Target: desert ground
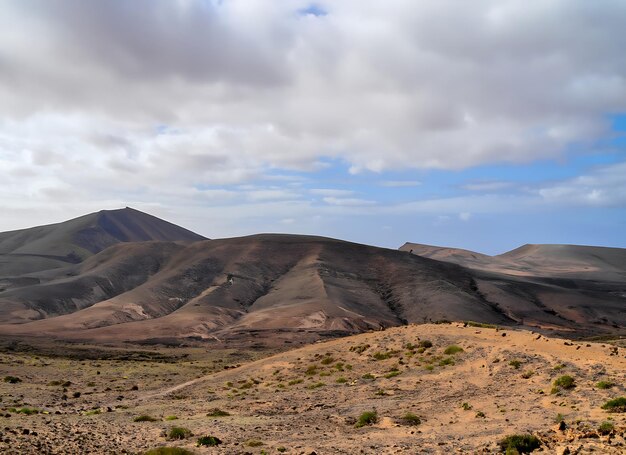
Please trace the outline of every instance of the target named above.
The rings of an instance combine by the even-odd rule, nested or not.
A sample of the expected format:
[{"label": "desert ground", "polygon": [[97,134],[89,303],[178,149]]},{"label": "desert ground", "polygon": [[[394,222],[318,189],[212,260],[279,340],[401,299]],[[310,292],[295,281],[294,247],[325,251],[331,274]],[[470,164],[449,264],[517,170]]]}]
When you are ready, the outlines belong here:
[{"label": "desert ground", "polygon": [[[221,348],[199,345],[172,349],[161,346],[96,347],[87,345],[4,343],[0,356],[0,420],[0,452],[9,454],[128,453],[137,454],[159,447],[181,447],[194,453],[247,454],[327,454],[502,453],[499,443],[508,435],[531,434],[539,439],[541,453],[626,453],[626,414],[623,407],[612,412],[601,408],[609,400],[626,396],[626,349],[622,341],[570,341],[529,331],[452,323],[404,326],[316,343],[288,351]],[[221,441],[217,446],[197,445],[200,437],[211,436]]]}]

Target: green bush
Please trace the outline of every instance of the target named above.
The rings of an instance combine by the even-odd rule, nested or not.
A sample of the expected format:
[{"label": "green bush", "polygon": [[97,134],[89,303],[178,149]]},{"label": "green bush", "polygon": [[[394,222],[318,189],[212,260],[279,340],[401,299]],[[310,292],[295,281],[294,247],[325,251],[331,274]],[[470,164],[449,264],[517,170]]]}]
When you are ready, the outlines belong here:
[{"label": "green bush", "polygon": [[477,418],[486,418],[486,414],[484,412],[480,411],[478,411],[475,416]]},{"label": "green bush", "polygon": [[207,435],[199,438],[198,438],[197,442],[197,446],[217,446],[223,442],[218,438],[213,436]]},{"label": "green bush", "polygon": [[400,420],[405,424],[408,425],[418,425],[421,423],[421,419],[416,415],[410,412],[408,412],[402,416]]},{"label": "green bush", "polygon": [[439,366],[441,366],[454,365],[455,363],[453,359],[454,358],[448,357],[439,361]]},{"label": "green bush", "polygon": [[153,449],[143,452],[143,455],[195,455],[195,453],[189,450],[183,448],[173,447],[161,447]]},{"label": "green bush", "polygon": [[378,416],[376,411],[366,411],[361,414],[358,419],[355,425],[356,428],[360,428],[364,426],[369,425],[375,424],[378,420]]},{"label": "green bush", "polygon": [[148,415],[141,415],[136,417],[132,420],[135,422],[153,422],[161,420]]},{"label": "green bush", "polygon": [[626,397],[620,397],[607,401],[601,408],[610,412],[626,412]]},{"label": "green bush", "polygon": [[430,348],[434,345],[433,344],[430,340],[423,340],[419,342],[419,346],[426,349]]},{"label": "green bush", "polygon": [[616,385],[614,383],[610,381],[599,381],[596,385],[597,388],[602,389],[609,389]]},{"label": "green bush", "polygon": [[462,404],[462,408],[467,411],[467,410],[471,410],[472,408],[472,407],[469,403],[465,402]]},{"label": "green bush", "polygon": [[17,377],[9,375],[4,377],[4,382],[10,383],[13,384],[18,383],[23,381],[18,377]]},{"label": "green bush", "polygon": [[335,359],[329,356],[324,358],[323,358],[320,363],[323,365],[329,365],[335,361]]},{"label": "green bush", "polygon": [[534,375],[536,373],[532,370],[528,370],[522,374],[522,378],[527,379],[528,379]]},{"label": "green bush", "polygon": [[614,431],[614,426],[612,422],[604,421],[598,428],[598,432],[602,435],[607,435]]},{"label": "green bush", "polygon": [[509,362],[509,365],[514,367],[515,369],[519,369],[522,363],[522,362],[516,359],[514,359]]},{"label": "green bush", "polygon": [[219,417],[230,416],[230,413],[227,412],[218,408],[213,408],[212,410],[211,408],[207,414],[208,417]]},{"label": "green bush", "polygon": [[368,344],[360,344],[362,345],[353,346],[348,349],[352,352],[356,352],[357,354],[361,354],[371,346]]},{"label": "green bush", "polygon": [[448,355],[452,355],[464,351],[460,346],[454,345],[450,345],[445,349],[444,354]]},{"label": "green bush", "polygon": [[575,387],[575,381],[573,377],[568,375],[563,375],[558,378],[554,381],[554,385],[555,387],[559,387],[565,389],[570,389]]},{"label": "green bush", "polygon": [[373,358],[376,360],[383,360],[391,358],[395,353],[394,351],[388,351],[386,352],[377,352],[373,354]]},{"label": "green bush", "polygon": [[171,421],[179,419],[178,418],[178,417],[174,415],[172,415],[165,417],[166,422],[167,421]]},{"label": "green bush", "polygon": [[518,435],[511,435],[506,437],[499,442],[500,448],[508,454],[523,453],[530,453],[540,447],[541,442],[536,436],[528,434]]},{"label": "green bush", "polygon": [[388,379],[390,379],[397,376],[401,374],[401,372],[397,370],[394,370],[386,374],[385,375],[384,377]]},{"label": "green bush", "polygon": [[307,389],[314,389],[322,387],[326,386],[325,385],[325,383],[321,382],[316,382],[318,383],[311,384],[307,386]]},{"label": "green bush", "polygon": [[375,378],[371,373],[367,373],[362,376],[362,379],[370,380],[374,380]]},{"label": "green bush", "polygon": [[343,384],[343,383],[347,383],[349,381],[344,377],[340,377],[336,379],[336,383]]},{"label": "green bush", "polygon": [[191,431],[189,429],[182,427],[173,427],[168,431],[167,435],[167,439],[170,440],[180,440],[185,439],[193,435]]},{"label": "green bush", "polygon": [[258,447],[263,445],[263,442],[259,440],[253,439],[246,441],[245,445],[249,446],[250,447]]},{"label": "green bush", "polygon": [[18,414],[30,415],[34,415],[39,413],[40,411],[39,409],[33,408],[24,407],[20,408],[11,408],[9,409]]}]

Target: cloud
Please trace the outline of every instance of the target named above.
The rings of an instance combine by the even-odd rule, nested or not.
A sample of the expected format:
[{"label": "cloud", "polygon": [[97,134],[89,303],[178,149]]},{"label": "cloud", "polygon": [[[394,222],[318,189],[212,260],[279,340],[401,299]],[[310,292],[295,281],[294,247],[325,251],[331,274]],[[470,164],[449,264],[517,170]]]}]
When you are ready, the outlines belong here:
[{"label": "cloud", "polygon": [[421,182],[414,180],[388,180],[380,182],[380,185],[386,187],[398,188],[403,187],[413,187],[421,185]]},{"label": "cloud", "polygon": [[308,191],[313,195],[328,196],[336,196],[334,197],[348,196],[354,194],[354,191],[350,190],[334,189],[328,188],[318,189],[312,189]]},{"label": "cloud", "polygon": [[324,197],[323,200],[326,204],[338,206],[356,207],[361,206],[366,206],[375,205],[376,203],[375,201],[356,198],[340,198],[330,196],[332,197]]},{"label": "cloud", "polygon": [[603,206],[607,207],[626,206],[626,161],[610,165],[598,167],[578,177],[544,186],[535,192],[548,204],[561,204],[579,206]]},{"label": "cloud", "polygon": [[510,188],[514,186],[514,182],[498,181],[483,181],[481,182],[476,182],[465,184],[462,188],[469,191],[485,192],[489,192],[498,191],[505,189]]}]

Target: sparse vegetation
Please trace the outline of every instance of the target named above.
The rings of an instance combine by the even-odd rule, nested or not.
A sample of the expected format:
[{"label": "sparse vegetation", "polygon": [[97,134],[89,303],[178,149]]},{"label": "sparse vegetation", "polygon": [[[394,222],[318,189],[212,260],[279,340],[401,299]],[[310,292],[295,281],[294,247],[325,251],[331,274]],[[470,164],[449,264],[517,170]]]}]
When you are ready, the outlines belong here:
[{"label": "sparse vegetation", "polygon": [[357,354],[361,354],[371,346],[368,344],[360,344],[362,345],[353,346],[348,349],[352,352],[356,352]]},{"label": "sparse vegetation", "polygon": [[153,449],[143,452],[143,455],[195,455],[195,453],[189,450],[183,448],[173,447],[161,447]]},{"label": "sparse vegetation", "polygon": [[626,397],[620,397],[607,401],[603,406],[602,404],[602,409],[606,410],[610,412],[626,412]]},{"label": "sparse vegetation", "polygon": [[23,381],[18,377],[9,375],[7,376],[5,376],[3,380],[8,383],[15,384]]},{"label": "sparse vegetation", "polygon": [[439,362],[439,366],[443,366],[454,365],[455,363],[453,358],[449,357],[442,359]]},{"label": "sparse vegetation", "polygon": [[314,389],[326,386],[324,382],[316,382],[318,383],[314,383],[307,386],[307,389]]},{"label": "sparse vegetation", "polygon": [[343,384],[343,383],[347,383],[349,381],[344,377],[340,377],[336,379],[336,383]]},{"label": "sparse vegetation", "polygon": [[152,422],[159,421],[159,419],[153,417],[148,415],[141,415],[136,417],[132,420],[135,422]]},{"label": "sparse vegetation", "polygon": [[323,358],[320,363],[323,365],[329,365],[335,361],[335,359],[329,356],[324,358]]},{"label": "sparse vegetation", "polygon": [[258,447],[263,445],[263,442],[259,440],[255,439],[251,439],[249,440],[244,444],[250,447]]},{"label": "sparse vegetation", "polygon": [[530,453],[539,448],[541,444],[540,440],[536,436],[529,434],[518,434],[514,435],[510,435],[501,440],[499,443],[500,448],[508,455],[513,455],[517,454]]},{"label": "sparse vegetation", "polygon": [[169,415],[171,416],[166,416],[165,419],[166,421],[170,421],[177,420],[178,418],[178,417],[174,415]]},{"label": "sparse vegetation", "polygon": [[370,373],[367,373],[362,376],[362,379],[369,380],[374,380],[375,378],[375,376]]},{"label": "sparse vegetation", "polygon": [[9,408],[9,411],[18,414],[30,415],[34,415],[40,413],[41,411],[36,408],[22,407],[20,408]]},{"label": "sparse vegetation", "polygon": [[199,438],[198,438],[197,442],[197,446],[217,446],[223,442],[218,438],[214,436],[207,435]]},{"label": "sparse vegetation", "polygon": [[534,375],[536,373],[532,370],[527,370],[522,374],[522,378],[527,379],[528,379]]},{"label": "sparse vegetation", "polygon": [[478,411],[475,416],[477,418],[486,418],[486,414],[484,412],[480,411]]},{"label": "sparse vegetation", "polygon": [[193,434],[189,429],[182,427],[171,427],[167,434],[167,439],[170,440],[180,440],[185,439],[193,435]]},{"label": "sparse vegetation", "polygon": [[564,389],[571,389],[575,387],[575,381],[573,377],[568,375],[563,375],[556,379],[553,384],[556,387]]},{"label": "sparse vegetation", "polygon": [[449,355],[453,355],[457,353],[465,351],[459,346],[457,345],[450,345],[444,350],[444,354]]},{"label": "sparse vegetation", "polygon": [[383,360],[388,359],[395,355],[395,351],[387,351],[385,352],[377,352],[372,355],[372,357],[376,360]]},{"label": "sparse vegetation", "polygon": [[471,321],[465,321],[464,325],[467,326],[471,327],[486,328],[496,329],[497,327],[496,325]]},{"label": "sparse vegetation", "polygon": [[289,387],[290,386],[302,383],[303,381],[303,379],[295,379],[288,382]]},{"label": "sparse vegetation", "polygon": [[219,417],[230,416],[230,413],[226,411],[222,410],[218,408],[213,408],[212,410],[211,408],[207,414],[208,417]]},{"label": "sparse vegetation", "polygon": [[433,344],[430,340],[421,340],[419,344],[420,347],[426,349],[430,348],[434,345]]},{"label": "sparse vegetation", "polygon": [[401,374],[401,371],[395,370],[393,370],[388,373],[384,375],[385,378],[390,379],[397,376]]},{"label": "sparse vegetation", "polygon": [[602,435],[607,435],[613,432],[614,430],[614,426],[613,422],[605,421],[598,427],[598,433]]},{"label": "sparse vegetation", "polygon": [[472,408],[472,407],[469,403],[465,402],[460,406],[466,411],[469,410],[473,409]]},{"label": "sparse vegetation", "polygon": [[609,389],[615,386],[615,383],[610,381],[599,381],[596,385],[597,388],[602,389]]},{"label": "sparse vegetation", "polygon": [[357,420],[355,427],[360,429],[361,427],[375,424],[378,420],[378,416],[376,410],[372,411],[367,411],[362,413]]},{"label": "sparse vegetation", "polygon": [[400,419],[403,424],[408,425],[418,425],[421,423],[421,419],[416,415],[410,412],[406,412]]},{"label": "sparse vegetation", "polygon": [[311,365],[305,370],[305,374],[310,376],[314,375],[318,373],[318,366],[316,365]]},{"label": "sparse vegetation", "polygon": [[563,414],[559,413],[558,413],[554,419],[555,423],[559,423],[563,421],[564,421],[565,417]]},{"label": "sparse vegetation", "polygon": [[511,366],[515,369],[519,369],[522,364],[522,363],[520,360],[514,359],[510,361],[509,364]]}]

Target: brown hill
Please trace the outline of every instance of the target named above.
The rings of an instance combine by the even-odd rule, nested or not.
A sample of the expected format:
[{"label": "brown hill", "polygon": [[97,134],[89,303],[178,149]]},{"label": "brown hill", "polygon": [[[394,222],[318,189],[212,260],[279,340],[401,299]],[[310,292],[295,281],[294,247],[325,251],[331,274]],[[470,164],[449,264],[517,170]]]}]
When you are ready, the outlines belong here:
[{"label": "brown hill", "polygon": [[77,265],[34,275],[39,284],[16,287],[0,293],[1,321],[15,325],[0,326],[0,333],[51,336],[65,338],[116,341],[124,340],[162,342],[174,339],[250,340],[264,335],[277,340],[312,339],[320,335],[341,335],[397,325],[443,320],[470,320],[499,325],[521,325],[564,332],[579,336],[620,332],[626,325],[621,284],[600,283],[581,280],[525,279],[469,269],[453,264],[396,251],[319,237],[287,235],[258,235],[248,237],[196,242],[191,244],[153,242],[115,245]]},{"label": "brown hill", "polygon": [[519,276],[575,278],[626,283],[626,249],[590,246],[570,245],[533,245],[529,244],[503,254],[495,256],[490,256],[466,250],[410,243],[406,243],[399,250],[404,251],[411,251],[415,254],[420,256],[457,264],[474,269]]},{"label": "brown hill", "polygon": [[204,237],[153,216],[127,207],[119,210],[104,210],[60,223],[26,229],[0,233],[0,288],[7,286],[11,279],[30,273],[57,268],[80,262],[112,245],[122,242],[165,241],[202,241]]}]

